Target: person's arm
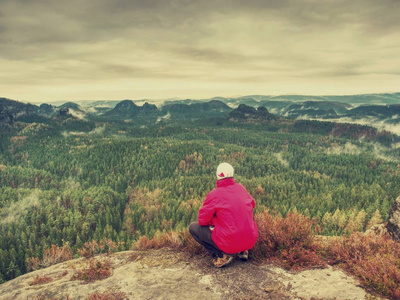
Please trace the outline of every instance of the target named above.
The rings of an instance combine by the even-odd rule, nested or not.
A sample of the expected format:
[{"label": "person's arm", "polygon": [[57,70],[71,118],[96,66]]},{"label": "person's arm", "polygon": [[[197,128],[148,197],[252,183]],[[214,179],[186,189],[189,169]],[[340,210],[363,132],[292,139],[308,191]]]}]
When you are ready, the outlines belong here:
[{"label": "person's arm", "polygon": [[198,222],[200,226],[206,226],[213,225],[213,217],[216,211],[215,207],[213,203],[214,202],[211,196],[207,195],[202,207],[200,209],[198,215]]},{"label": "person's arm", "polygon": [[256,204],[254,199],[255,198],[251,197],[252,201],[252,206],[254,210]]}]

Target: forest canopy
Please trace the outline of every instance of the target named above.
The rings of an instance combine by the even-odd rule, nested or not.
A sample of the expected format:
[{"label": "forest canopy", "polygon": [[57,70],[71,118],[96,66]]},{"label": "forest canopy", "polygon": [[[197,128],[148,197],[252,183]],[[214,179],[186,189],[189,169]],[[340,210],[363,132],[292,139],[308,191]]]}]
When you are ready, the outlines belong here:
[{"label": "forest canopy", "polygon": [[220,162],[230,162],[234,167],[237,181],[245,186],[255,199],[257,214],[269,208],[282,216],[294,211],[317,218],[323,226],[325,235],[341,235],[364,230],[386,218],[393,201],[400,194],[398,137],[369,127],[313,121],[292,121],[272,119],[260,122],[256,120],[229,120],[225,117],[214,116],[210,118],[163,121],[144,125],[140,122],[131,122],[103,120],[54,119],[43,122],[28,120],[2,125],[0,151],[0,282],[9,280],[27,272],[27,260],[31,257],[42,258],[46,249],[54,245],[62,246],[68,244],[77,256],[85,242],[111,240],[122,250],[128,249],[141,236],[153,237],[157,232],[177,231],[185,228],[197,218],[197,212],[206,194],[215,187],[215,169]]}]

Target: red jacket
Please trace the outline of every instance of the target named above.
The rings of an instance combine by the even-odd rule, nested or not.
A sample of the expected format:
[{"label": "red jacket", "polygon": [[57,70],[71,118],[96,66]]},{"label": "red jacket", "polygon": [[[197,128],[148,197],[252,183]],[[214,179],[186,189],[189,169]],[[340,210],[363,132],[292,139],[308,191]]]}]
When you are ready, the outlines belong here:
[{"label": "red jacket", "polygon": [[246,190],[243,186],[235,182],[234,178],[228,178],[217,181],[217,188],[212,190],[207,196],[198,214],[198,221],[199,225],[204,226],[214,225],[215,227],[212,233],[212,239],[219,249],[226,253],[231,254],[251,249],[257,240],[258,236],[258,230],[253,218],[253,210],[255,206],[255,202],[251,195]]}]

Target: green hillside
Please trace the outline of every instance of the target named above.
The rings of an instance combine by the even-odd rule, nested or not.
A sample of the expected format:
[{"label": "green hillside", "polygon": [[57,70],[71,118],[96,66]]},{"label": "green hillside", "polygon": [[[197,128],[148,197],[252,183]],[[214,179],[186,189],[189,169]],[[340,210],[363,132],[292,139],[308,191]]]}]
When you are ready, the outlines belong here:
[{"label": "green hillside", "polygon": [[132,243],[144,235],[151,237],[160,232],[184,229],[194,220],[205,196],[215,185],[215,167],[224,160],[235,167],[237,181],[245,185],[256,200],[258,213],[270,207],[283,216],[294,210],[319,219],[324,228],[324,234],[337,235],[363,230],[381,218],[385,219],[393,201],[400,194],[399,163],[399,149],[394,146],[399,140],[398,136],[366,126],[312,121],[295,121],[273,116],[265,109],[254,110],[256,118],[238,118],[239,110],[234,113],[235,118],[228,119],[228,112],[223,116],[207,117],[207,112],[215,106],[205,106],[202,118],[166,120],[146,124],[78,119],[71,117],[49,119],[45,122],[17,121],[1,125],[0,144],[0,283],[27,272],[27,259],[31,257],[42,258],[45,250],[55,244],[60,246],[68,242],[76,255],[86,241],[110,239],[118,244],[119,250],[129,249]]}]

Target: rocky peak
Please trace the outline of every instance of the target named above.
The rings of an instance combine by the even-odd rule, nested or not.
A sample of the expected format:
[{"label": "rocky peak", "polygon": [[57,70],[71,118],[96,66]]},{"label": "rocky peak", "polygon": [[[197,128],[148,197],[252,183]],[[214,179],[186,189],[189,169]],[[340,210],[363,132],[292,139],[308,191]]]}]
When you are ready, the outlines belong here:
[{"label": "rocky peak", "polygon": [[52,114],[54,112],[55,108],[55,107],[49,104],[45,103],[44,103],[42,104],[41,104],[39,108],[41,113],[46,114]]},{"label": "rocky peak", "polygon": [[141,107],[137,106],[132,100],[123,100],[116,105],[115,108],[105,113],[104,116],[115,117],[121,117],[128,118],[136,116],[141,110]]},{"label": "rocky peak", "polygon": [[68,116],[69,114],[69,108],[67,107],[62,107],[59,111],[59,115],[62,116]]},{"label": "rocky peak", "polygon": [[82,108],[77,104],[73,102],[67,102],[65,103],[59,107],[60,109],[63,108],[67,108],[75,110],[81,110],[82,112]]},{"label": "rocky peak", "polygon": [[149,104],[148,102],[145,102],[142,107],[142,110],[145,111],[155,111],[157,110],[157,106],[153,104]]},{"label": "rocky peak", "polygon": [[132,111],[138,109],[138,106],[131,100],[124,100],[122,101],[116,105],[114,109],[117,110],[125,110]]},{"label": "rocky peak", "polygon": [[244,104],[240,104],[237,108],[230,113],[229,112],[228,119],[231,120],[250,120],[267,121],[275,119],[277,119],[277,117],[269,112],[264,106],[261,106],[256,109],[256,108]]}]

